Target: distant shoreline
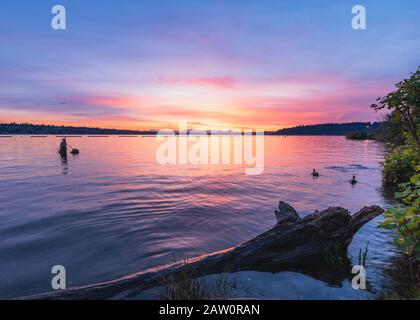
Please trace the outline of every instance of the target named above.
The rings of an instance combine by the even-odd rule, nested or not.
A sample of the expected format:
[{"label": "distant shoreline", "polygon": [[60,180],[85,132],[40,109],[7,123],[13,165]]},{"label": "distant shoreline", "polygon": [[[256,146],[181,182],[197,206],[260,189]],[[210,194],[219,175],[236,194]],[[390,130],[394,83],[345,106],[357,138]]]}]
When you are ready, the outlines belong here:
[{"label": "distant shoreline", "polygon": [[[155,130],[128,130],[84,127],[45,125],[24,124],[10,123],[4,123],[0,125],[0,136],[20,135],[23,136],[55,136],[59,137],[84,136],[124,136],[128,137],[137,136],[154,136],[159,132]],[[272,131],[266,131],[264,135],[273,136],[345,136],[352,132],[358,132],[373,133],[381,126],[381,122],[353,122],[349,123],[336,123],[322,124],[299,126]],[[214,131],[208,130],[204,130],[207,134],[214,133],[221,135],[237,135],[237,133],[226,130],[218,130]],[[167,131],[167,135],[174,134],[181,135],[176,131]]]},{"label": "distant shoreline", "polygon": [[[140,137],[138,138],[145,137],[155,137],[158,133],[150,134],[146,134],[140,135],[136,134],[130,135],[121,135],[115,134],[99,135],[101,134],[95,135],[76,135],[70,134],[66,135],[46,134],[39,135],[35,134],[0,134],[0,138],[15,137],[27,137],[46,138],[50,137],[63,138],[67,138],[98,137],[114,137],[129,138]],[[346,134],[278,134],[275,132],[265,132],[264,135],[267,136],[290,137],[346,137]],[[179,134],[175,133],[175,136],[206,136],[205,134],[199,135],[201,134],[195,134],[189,135]],[[216,135],[225,136],[235,136],[235,134],[221,133]],[[161,134],[164,136],[168,136],[171,134]],[[255,133],[252,134],[255,135]]]}]

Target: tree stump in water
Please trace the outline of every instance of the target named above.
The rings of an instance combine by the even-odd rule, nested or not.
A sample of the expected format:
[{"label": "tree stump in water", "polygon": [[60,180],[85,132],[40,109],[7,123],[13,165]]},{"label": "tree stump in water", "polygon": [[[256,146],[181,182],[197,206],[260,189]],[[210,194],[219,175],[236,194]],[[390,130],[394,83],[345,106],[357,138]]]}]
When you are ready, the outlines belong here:
[{"label": "tree stump in water", "polygon": [[289,271],[300,272],[333,285],[341,285],[343,280],[350,277],[351,266],[347,254],[347,248],[356,232],[367,222],[384,212],[382,208],[375,206],[365,207],[352,216],[346,209],[339,207],[331,207],[325,210],[301,218],[291,206],[284,202],[280,202],[278,208],[275,212],[277,223],[274,227],[249,241],[232,248],[207,255],[188,260],[187,264],[181,262],[150,269],[112,281],[76,288],[31,296],[22,299],[110,299],[117,295],[127,297],[160,285],[166,277],[178,278],[186,268],[194,268],[194,275],[198,277],[220,273],[230,273],[242,271],[266,271],[270,272]]}]

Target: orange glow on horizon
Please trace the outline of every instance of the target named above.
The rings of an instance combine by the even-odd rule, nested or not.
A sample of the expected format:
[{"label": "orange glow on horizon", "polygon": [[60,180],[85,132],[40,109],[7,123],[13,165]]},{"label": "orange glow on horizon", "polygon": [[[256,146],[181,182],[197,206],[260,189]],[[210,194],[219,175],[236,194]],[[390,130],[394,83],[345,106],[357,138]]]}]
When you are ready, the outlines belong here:
[{"label": "orange glow on horizon", "polygon": [[[270,79],[247,81],[228,77],[178,78],[160,77],[147,94],[110,93],[75,96],[60,99],[49,104],[33,107],[29,104],[23,109],[0,105],[0,122],[11,122],[120,129],[137,130],[155,130],[168,129],[177,130],[179,121],[187,121],[190,129],[261,129],[272,131],[294,126],[336,122],[373,121],[374,117],[378,120],[381,115],[373,113],[367,104],[363,110],[354,92],[367,101],[371,101],[390,88],[375,82],[361,87],[356,83],[337,77],[322,75],[310,75],[306,77],[287,79]],[[125,91],[134,91],[131,87]]]}]

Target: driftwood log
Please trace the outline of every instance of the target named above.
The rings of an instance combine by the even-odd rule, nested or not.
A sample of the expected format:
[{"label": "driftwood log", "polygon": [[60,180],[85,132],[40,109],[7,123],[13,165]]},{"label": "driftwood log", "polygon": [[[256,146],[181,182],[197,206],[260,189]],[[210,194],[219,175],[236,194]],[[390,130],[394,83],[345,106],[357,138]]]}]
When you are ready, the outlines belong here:
[{"label": "driftwood log", "polygon": [[[188,268],[194,268],[194,276],[198,277],[213,274],[255,270],[272,272],[285,271],[293,271],[300,272],[333,285],[340,286],[343,280],[350,277],[350,261],[347,255],[347,248],[356,232],[367,222],[381,214],[384,210],[377,206],[365,207],[352,216],[346,209],[339,207],[333,207],[301,218],[291,206],[284,202],[280,202],[278,208],[275,212],[277,223],[273,228],[245,243],[229,249],[185,261],[151,269],[124,277],[113,281],[26,297],[21,299],[100,299],[127,298],[148,289],[162,285],[163,281],[169,277],[176,279]],[[336,265],[330,261],[335,257],[340,263]]]}]

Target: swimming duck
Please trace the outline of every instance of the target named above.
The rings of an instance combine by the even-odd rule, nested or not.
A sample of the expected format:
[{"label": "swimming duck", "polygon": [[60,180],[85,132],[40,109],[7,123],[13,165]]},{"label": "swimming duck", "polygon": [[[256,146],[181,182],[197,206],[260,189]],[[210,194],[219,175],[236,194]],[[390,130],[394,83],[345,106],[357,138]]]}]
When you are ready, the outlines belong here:
[{"label": "swimming duck", "polygon": [[313,177],[319,177],[319,174],[314,168],[313,171],[311,174]]},{"label": "swimming duck", "polygon": [[356,177],[355,174],[350,182],[353,186],[354,185],[358,183],[357,179],[356,181]]}]

